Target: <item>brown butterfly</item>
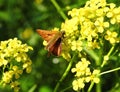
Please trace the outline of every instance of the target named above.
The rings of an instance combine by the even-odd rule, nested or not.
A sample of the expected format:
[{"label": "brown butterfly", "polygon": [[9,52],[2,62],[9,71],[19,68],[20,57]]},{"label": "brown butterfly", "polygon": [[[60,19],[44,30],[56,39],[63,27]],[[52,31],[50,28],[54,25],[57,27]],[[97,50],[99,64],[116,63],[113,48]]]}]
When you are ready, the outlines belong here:
[{"label": "brown butterfly", "polygon": [[65,32],[63,31],[49,31],[45,30],[37,29],[38,34],[45,40],[46,40],[48,44],[47,43],[46,49],[50,52],[48,53],[52,53],[54,55],[59,56],[61,54],[62,46],[61,48],[62,37],[64,36]]}]

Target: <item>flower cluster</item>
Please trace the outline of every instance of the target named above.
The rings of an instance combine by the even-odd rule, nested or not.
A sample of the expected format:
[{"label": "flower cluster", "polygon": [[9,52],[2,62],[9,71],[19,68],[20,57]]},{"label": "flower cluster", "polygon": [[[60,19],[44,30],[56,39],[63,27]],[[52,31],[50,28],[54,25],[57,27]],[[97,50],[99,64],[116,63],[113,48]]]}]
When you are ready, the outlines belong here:
[{"label": "flower cluster", "polygon": [[89,61],[84,58],[82,58],[81,61],[80,61],[77,63],[75,68],[72,68],[71,72],[72,70],[73,73],[77,73],[75,75],[76,79],[73,81],[72,86],[73,84],[73,88],[76,92],[77,91],[83,88],[84,88],[86,82],[87,83],[91,81],[96,82],[94,83],[99,83],[100,80],[99,79],[97,75],[101,72],[99,70],[95,70],[92,72],[91,72],[89,67],[87,66],[91,63]]},{"label": "flower cluster", "polygon": [[3,68],[2,73],[1,84],[6,85],[8,84],[12,87],[10,88],[14,88],[14,91],[17,91],[15,92],[19,91],[19,82],[17,80],[23,72],[23,70],[26,70],[27,73],[30,73],[32,68],[31,67],[32,62],[31,61],[27,54],[27,53],[29,50],[33,50],[32,47],[31,47],[26,44],[22,44],[22,42],[18,40],[16,39],[18,38],[13,38],[15,39],[10,39],[6,41],[1,41],[0,44],[0,66],[2,70]]},{"label": "flower cluster", "polygon": [[83,48],[95,49],[99,49],[102,47],[102,43],[105,41],[109,42],[109,44],[114,45],[112,44],[119,43],[120,41],[120,39],[118,33],[118,27],[117,27],[120,22],[120,7],[115,7],[117,6],[113,3],[108,4],[107,5],[106,0],[89,0],[91,1],[87,1],[85,6],[82,8],[77,9],[75,8],[68,12],[68,16],[69,14],[71,17],[71,19],[66,20],[65,23],[62,23],[61,28],[61,30],[65,30],[65,43],[69,45],[66,46],[69,46],[67,51],[69,52],[70,50],[75,51],[75,50],[79,51],[79,52],[83,50]]}]

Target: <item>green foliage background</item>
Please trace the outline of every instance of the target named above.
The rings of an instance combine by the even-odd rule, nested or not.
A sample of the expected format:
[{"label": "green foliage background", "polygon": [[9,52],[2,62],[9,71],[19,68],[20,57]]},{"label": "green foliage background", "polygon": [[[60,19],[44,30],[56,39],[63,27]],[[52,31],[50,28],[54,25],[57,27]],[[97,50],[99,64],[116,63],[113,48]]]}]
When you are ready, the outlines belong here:
[{"label": "green foliage background", "polygon": [[[21,85],[21,89],[20,92],[52,92],[58,80],[59,80],[67,66],[68,62],[66,61],[61,57],[59,58],[55,56],[47,57],[47,52],[44,48],[42,43],[43,41],[40,36],[36,33],[36,29],[41,28],[39,29],[44,29],[48,30],[53,28],[56,27],[60,28],[61,24],[61,23],[65,21],[52,3],[51,0],[0,0],[0,41],[3,41],[12,38],[16,37],[24,43],[26,43],[34,48],[34,51],[31,51],[29,54],[33,62],[33,68],[31,73],[29,74],[24,74],[20,80]],[[73,8],[79,8],[85,5],[86,0],[56,0],[56,1],[59,5],[65,14],[67,15],[67,11],[71,10]],[[71,87],[71,83],[73,78],[73,74],[69,72],[69,74],[62,84],[61,83],[60,89],[64,89],[68,87]],[[0,92],[14,92],[8,87],[3,88],[1,85],[0,90]],[[104,84],[104,90],[112,90],[112,85],[108,84]],[[117,4],[119,7],[119,0],[108,0],[108,2],[113,2]],[[54,59],[58,59],[59,63],[56,64],[52,62],[53,60]],[[70,88],[67,92],[72,92],[72,88]],[[108,77],[112,80],[112,75]]]}]

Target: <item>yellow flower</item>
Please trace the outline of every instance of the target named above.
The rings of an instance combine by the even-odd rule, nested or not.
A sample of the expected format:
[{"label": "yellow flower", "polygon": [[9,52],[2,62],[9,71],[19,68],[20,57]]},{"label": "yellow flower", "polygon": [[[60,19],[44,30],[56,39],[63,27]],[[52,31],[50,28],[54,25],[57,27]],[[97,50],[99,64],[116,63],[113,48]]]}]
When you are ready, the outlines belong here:
[{"label": "yellow flower", "polygon": [[23,69],[26,69],[26,72],[29,73],[30,73],[32,69],[31,65],[32,63],[30,59],[28,61],[23,64]]},{"label": "yellow flower", "polygon": [[65,30],[65,34],[66,36],[75,35],[72,33],[78,29],[78,28],[77,24],[78,26],[78,18],[76,17],[69,20],[66,20],[65,23],[62,23],[61,28],[61,30]]},{"label": "yellow flower", "polygon": [[17,81],[13,82],[10,83],[11,87],[12,88],[13,88],[19,85],[19,82]]},{"label": "yellow flower", "polygon": [[105,28],[109,27],[109,22],[104,22],[104,17],[99,17],[101,18],[97,18],[95,22],[95,25],[98,31],[98,32],[103,33],[104,29]]},{"label": "yellow flower", "polygon": [[30,66],[26,68],[26,73],[30,73],[32,71],[32,67]]},{"label": "yellow flower", "polygon": [[19,92],[20,88],[21,87],[14,87],[14,92]]},{"label": "yellow flower", "polygon": [[22,70],[18,70],[18,66],[13,66],[13,70],[15,75],[16,80],[17,79],[21,76],[19,75],[23,73],[23,71]]},{"label": "yellow flower", "polygon": [[101,71],[96,69],[93,71],[93,75],[98,75],[100,72]]},{"label": "yellow flower", "polygon": [[79,89],[84,88],[86,82],[87,83],[91,81],[96,82],[94,83],[99,83],[100,79],[99,80],[98,74],[101,72],[99,70],[95,70],[92,72],[91,72],[89,67],[88,67],[90,63],[86,58],[81,58],[81,61],[76,64],[75,68],[73,68],[71,69],[72,73],[77,73],[75,75],[76,79],[74,81],[73,79],[72,86],[73,84],[73,89],[76,91],[81,90]]},{"label": "yellow flower", "polygon": [[43,43],[44,46],[47,46],[48,45],[47,41],[44,40]]},{"label": "yellow flower", "polygon": [[92,74],[91,77],[91,81],[92,79],[95,83],[99,83],[100,81],[99,76],[98,76],[100,72],[100,70],[95,69]]},{"label": "yellow flower", "polygon": [[90,72],[90,68],[89,70],[88,65],[91,63],[84,58],[82,58],[81,61],[79,61],[76,65],[76,67],[71,69],[71,70],[73,73],[76,72],[76,75],[74,76],[80,77],[81,76],[88,75],[92,74]]},{"label": "yellow flower", "polygon": [[70,16],[74,17],[79,15],[78,9],[74,8],[74,9],[71,10],[73,11],[69,11],[68,14],[68,15],[72,15]]},{"label": "yellow flower", "polygon": [[15,92],[19,92],[20,87],[19,89],[18,85],[19,87],[19,82],[17,81],[13,82],[11,82],[10,85],[12,89],[13,87],[14,91]]},{"label": "yellow flower", "polygon": [[87,83],[91,81],[91,77],[89,76],[85,78],[85,82],[87,82]]},{"label": "yellow flower", "polygon": [[92,80],[96,83],[99,83],[100,81],[101,80],[97,77],[96,77]]},{"label": "yellow flower", "polygon": [[73,88],[76,92],[77,91],[83,88],[84,88],[85,84],[84,83],[84,79],[82,78],[78,78],[80,79],[75,80],[72,82]]},{"label": "yellow flower", "polygon": [[111,32],[110,30],[107,30],[105,37],[106,41],[107,40],[112,44],[113,44],[118,42],[117,35],[119,35],[115,32]]},{"label": "yellow flower", "polygon": [[71,48],[73,51],[78,50],[78,51],[82,51],[82,41],[74,41],[70,44],[72,45]]},{"label": "yellow flower", "polygon": [[107,56],[104,56],[104,60],[106,61],[109,60],[109,56],[105,55]]},{"label": "yellow flower", "polygon": [[5,65],[9,64],[8,63],[8,61],[6,59],[0,58],[0,66]]},{"label": "yellow flower", "polygon": [[77,63],[75,68],[71,68],[73,69],[71,70],[73,73],[76,72],[75,76],[77,79],[73,81],[72,86],[73,84],[73,89],[76,91],[82,88],[84,88],[85,84],[83,83],[88,82],[91,80],[87,77],[90,75],[91,75],[90,68],[89,70],[88,65],[91,63],[87,60],[85,59],[87,58],[81,58],[81,61]]},{"label": "yellow flower", "polygon": [[2,79],[4,83],[10,83],[11,79],[12,81],[13,75],[14,74],[12,70],[4,73],[3,74]]},{"label": "yellow flower", "polygon": [[[112,27],[116,28],[117,31],[116,24],[119,24],[120,22],[120,7],[116,7],[116,5],[112,3],[108,4],[107,5],[106,0],[89,0],[91,1],[87,1],[84,7],[82,8],[77,9],[75,8],[68,12],[68,16],[69,14],[71,17],[71,18],[66,20],[65,23],[62,23],[61,28],[61,30],[65,30],[65,35],[66,41],[65,41],[69,47],[70,48],[65,51],[69,53],[70,50],[75,51],[77,51],[76,50],[81,52],[83,49],[84,46],[87,49],[100,49],[101,45],[100,47],[102,41],[100,40],[106,40],[110,41],[111,44],[117,43],[119,42],[119,38],[115,35],[119,35],[118,34],[117,32],[113,32],[113,30],[111,30],[111,25],[112,23]],[[106,30],[108,30],[112,33],[111,34],[110,36]],[[104,37],[106,39],[100,39]],[[65,55],[65,53],[63,52],[64,54],[62,55]],[[104,35],[105,34],[107,35]],[[64,50],[64,47],[63,48]]]},{"label": "yellow flower", "polygon": [[110,8],[106,15],[109,19],[110,17],[110,23],[112,24],[119,23],[120,21],[120,7],[116,8],[116,5],[113,3],[109,4],[110,6]]},{"label": "yellow flower", "polygon": [[[6,41],[1,41],[0,44],[0,66],[3,66],[3,70],[2,68],[3,72],[2,78],[1,80],[3,85],[10,84],[13,89],[14,87],[14,91],[18,92],[19,91],[19,87],[17,86],[18,84],[17,82],[13,82],[13,81],[17,81],[17,80],[23,72],[24,69],[26,69],[26,72],[30,72],[32,68],[31,67],[32,62],[31,61],[27,54],[27,53],[29,50],[33,50],[34,49],[26,44],[22,44],[22,42],[16,38],[12,39],[10,39]],[[27,64],[27,66],[23,68],[21,68],[25,65],[23,64]]]},{"label": "yellow flower", "polygon": [[97,48],[98,50],[100,48],[99,44],[95,39],[92,43],[91,41],[89,42],[88,43],[88,47],[93,49]]}]

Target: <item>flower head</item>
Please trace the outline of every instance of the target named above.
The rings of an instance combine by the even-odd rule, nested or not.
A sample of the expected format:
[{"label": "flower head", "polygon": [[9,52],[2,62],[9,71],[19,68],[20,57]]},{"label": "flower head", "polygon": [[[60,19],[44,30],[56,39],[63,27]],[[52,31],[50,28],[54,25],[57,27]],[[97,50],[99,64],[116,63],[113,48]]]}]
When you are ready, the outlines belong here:
[{"label": "flower head", "polygon": [[26,44],[22,44],[22,42],[16,38],[13,39],[10,39],[6,41],[1,41],[0,44],[0,67],[3,68],[2,82],[5,86],[5,84],[10,84],[11,88],[14,88],[15,91],[19,90],[19,87],[17,86],[18,84],[18,82],[14,82],[12,81],[17,81],[20,77],[20,75],[22,75],[24,69],[26,69],[26,71],[28,74],[31,70],[31,65],[32,63],[30,59],[27,54],[27,53],[29,50],[33,50],[34,49]]},{"label": "flower head", "polygon": [[[63,50],[63,53],[69,52],[70,50],[74,51],[76,50],[80,52],[85,48],[88,49],[100,49],[102,45],[102,41],[106,40],[110,42],[110,44],[114,44],[120,42],[119,35],[118,37],[118,32],[115,31],[117,30],[116,25],[118,25],[120,22],[120,7],[116,7],[116,5],[112,3],[108,4],[107,4],[106,0],[89,0],[91,1],[87,1],[84,7],[76,9],[77,8],[75,8],[68,12],[68,16],[69,14],[71,17],[71,18],[66,20],[61,26],[61,30],[65,30],[65,37],[64,42],[70,47],[64,52]],[[110,27],[114,27],[114,29],[112,28]],[[63,48],[64,50],[64,47]]]},{"label": "flower head", "polygon": [[90,63],[87,59],[86,61],[86,58],[81,58],[81,62],[80,60],[76,65],[76,67],[71,69],[72,73],[76,73],[75,74],[76,79],[72,82],[73,88],[76,92],[77,91],[83,88],[84,88],[86,82],[87,83],[91,81],[96,82],[94,83],[99,83],[99,81],[100,81],[98,76],[97,75],[101,72],[99,70],[95,70],[92,72],[91,72],[89,67],[88,67]]}]

